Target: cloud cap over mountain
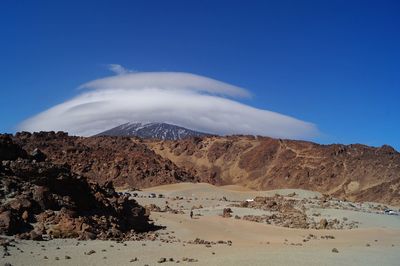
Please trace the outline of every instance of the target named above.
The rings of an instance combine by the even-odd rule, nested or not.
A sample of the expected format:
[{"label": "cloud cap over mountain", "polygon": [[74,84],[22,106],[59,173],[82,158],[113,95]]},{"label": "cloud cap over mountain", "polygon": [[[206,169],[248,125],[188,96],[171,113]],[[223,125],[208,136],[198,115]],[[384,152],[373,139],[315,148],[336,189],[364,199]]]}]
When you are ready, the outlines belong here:
[{"label": "cloud cap over mountain", "polygon": [[282,138],[292,138],[309,139],[316,135],[318,131],[315,125],[289,116],[266,110],[258,109],[233,100],[238,97],[250,97],[250,93],[245,89],[195,74],[176,72],[141,72],[137,73],[121,72],[121,74],[91,81],[80,86],[81,93],[75,97],[40,113],[24,121],[18,126],[18,130],[33,131],[63,130],[75,135],[89,136],[111,128],[127,122],[164,122],[177,125],[199,131],[225,135],[232,134],[240,134],[263,135]]}]

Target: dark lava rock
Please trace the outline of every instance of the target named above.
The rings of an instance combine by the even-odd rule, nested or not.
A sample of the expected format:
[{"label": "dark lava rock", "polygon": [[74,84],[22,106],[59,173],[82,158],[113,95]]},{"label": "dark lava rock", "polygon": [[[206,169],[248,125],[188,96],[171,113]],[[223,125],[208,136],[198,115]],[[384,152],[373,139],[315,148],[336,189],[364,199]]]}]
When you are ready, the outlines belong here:
[{"label": "dark lava rock", "polygon": [[42,162],[46,160],[46,156],[42,151],[37,148],[35,148],[30,155],[31,155],[31,157],[35,160],[39,162]]},{"label": "dark lava rock", "polygon": [[137,232],[144,232],[157,229],[151,224],[145,209],[134,200],[116,193],[111,182],[107,182],[103,185],[88,182],[85,178],[72,172],[68,165],[57,165],[45,160],[45,156],[38,150],[31,157],[27,156],[25,151],[12,141],[8,135],[0,135],[0,156],[3,161],[0,170],[0,234],[13,235],[23,239],[41,240],[43,235],[55,238],[106,239],[137,239]]},{"label": "dark lava rock", "polygon": [[20,157],[21,158],[25,158],[27,157],[27,153],[18,145],[13,142],[10,136],[11,135],[4,134],[0,136],[0,161],[7,160],[15,160]]}]

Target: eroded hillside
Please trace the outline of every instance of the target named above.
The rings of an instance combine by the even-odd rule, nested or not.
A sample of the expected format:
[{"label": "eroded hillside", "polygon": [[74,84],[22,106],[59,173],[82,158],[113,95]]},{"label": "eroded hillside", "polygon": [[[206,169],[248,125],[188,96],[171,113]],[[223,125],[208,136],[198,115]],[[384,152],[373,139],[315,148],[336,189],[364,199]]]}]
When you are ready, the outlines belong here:
[{"label": "eroded hillside", "polygon": [[133,142],[133,139],[125,137],[88,137],[90,138],[68,136],[66,133],[42,132],[38,133],[17,133],[13,140],[21,145],[27,152],[32,153],[35,149],[39,149],[53,162],[59,164],[67,164],[71,166],[71,170],[76,173],[81,174],[93,181],[103,184],[107,181],[112,181],[114,185],[135,188],[140,188],[179,182],[192,182],[197,181],[196,177],[179,168],[169,160],[162,157],[151,150],[139,140]]},{"label": "eroded hillside", "polygon": [[177,141],[147,141],[147,145],[160,155],[171,160],[177,165],[197,175],[201,181],[216,184],[239,184],[253,189],[266,190],[278,188],[300,188],[317,191],[348,199],[364,201],[375,201],[396,204],[400,204],[400,154],[388,145],[376,148],[358,144],[352,145],[320,145],[310,142],[274,139],[265,137],[239,136],[213,137],[199,138]]},{"label": "eroded hillside", "polygon": [[264,137],[240,136],[220,137],[199,137],[176,141],[162,141],[123,137],[72,137],[64,133],[42,132],[33,134],[27,133],[18,133],[12,138],[30,153],[39,148],[53,163],[70,165],[73,171],[101,184],[111,180],[118,187],[141,188],[164,184],[183,182],[204,182],[219,185],[236,184],[259,190],[267,190],[279,188],[299,188],[316,191],[355,201],[374,201],[400,205],[400,154],[388,145],[376,148],[358,144],[350,145],[322,145],[303,141],[283,140]]}]

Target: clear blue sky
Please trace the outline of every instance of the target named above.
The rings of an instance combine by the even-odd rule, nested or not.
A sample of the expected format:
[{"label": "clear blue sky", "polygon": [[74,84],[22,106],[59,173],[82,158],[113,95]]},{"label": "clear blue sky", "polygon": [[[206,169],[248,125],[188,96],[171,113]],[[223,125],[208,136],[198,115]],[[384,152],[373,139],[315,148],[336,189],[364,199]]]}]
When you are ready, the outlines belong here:
[{"label": "clear blue sky", "polygon": [[114,63],[139,71],[180,71],[194,73],[210,77],[249,89],[256,96],[244,102],[254,106],[293,116],[316,124],[322,133],[315,141],[323,143],[361,143],[378,146],[386,143],[400,149],[400,1],[394,1],[183,1],[30,1],[2,0],[0,4],[0,113],[0,132],[14,132],[15,127],[20,121],[63,101],[77,94],[76,87],[85,82],[111,74],[104,65]]}]

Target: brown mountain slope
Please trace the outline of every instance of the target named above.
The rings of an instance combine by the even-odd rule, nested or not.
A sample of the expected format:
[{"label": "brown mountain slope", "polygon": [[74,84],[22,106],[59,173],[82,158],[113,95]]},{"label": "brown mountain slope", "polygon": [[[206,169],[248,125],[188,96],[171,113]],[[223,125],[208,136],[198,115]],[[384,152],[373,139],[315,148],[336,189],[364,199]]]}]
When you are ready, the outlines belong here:
[{"label": "brown mountain slope", "polygon": [[127,186],[133,188],[139,188],[179,182],[194,182],[198,180],[195,177],[181,169],[169,160],[161,157],[151,150],[139,140],[133,141],[133,139],[124,137],[88,137],[90,138],[68,136],[66,133],[43,132],[30,134],[25,132],[15,134],[14,141],[19,144],[29,153],[33,152],[37,148],[43,152],[53,162],[59,164],[69,164],[73,172],[84,175],[93,181],[103,184],[107,181],[111,181],[117,186]]},{"label": "brown mountain slope", "polygon": [[353,200],[382,202],[400,205],[400,154],[388,146],[376,148],[358,144],[352,145],[319,145],[314,143],[302,141],[281,140],[264,137],[238,136],[230,137],[213,137],[199,138],[177,141],[146,141],[147,145],[157,153],[173,162],[186,170],[194,173],[203,181],[218,184],[238,184],[255,189],[300,188],[317,191]]},{"label": "brown mountain slope", "polygon": [[65,133],[43,132],[34,134],[26,133],[18,133],[12,138],[29,153],[37,148],[43,151],[52,162],[60,164],[66,163],[70,165],[73,171],[101,184],[111,180],[116,186],[143,187],[180,182],[195,182],[200,181],[215,184],[239,184],[253,189],[300,188],[317,191],[353,200],[382,202],[400,205],[400,154],[387,145],[377,148],[360,145],[323,145],[302,141],[281,140],[264,137],[241,136],[196,138],[177,141],[169,141],[141,140],[137,138],[117,137],[70,137]]}]

